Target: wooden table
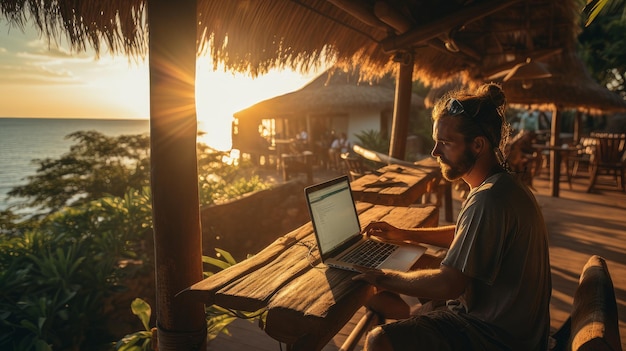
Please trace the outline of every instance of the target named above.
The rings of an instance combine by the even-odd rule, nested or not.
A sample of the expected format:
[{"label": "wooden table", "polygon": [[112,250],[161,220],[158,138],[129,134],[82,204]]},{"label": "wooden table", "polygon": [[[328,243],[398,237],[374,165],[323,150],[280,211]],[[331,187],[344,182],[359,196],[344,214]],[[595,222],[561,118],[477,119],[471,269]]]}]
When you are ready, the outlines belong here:
[{"label": "wooden table", "polygon": [[571,175],[567,168],[569,155],[578,151],[580,149],[576,146],[569,146],[565,145],[561,146],[555,146],[543,144],[532,144],[532,147],[536,149],[541,156],[544,150],[548,150],[550,153],[550,188],[551,196],[555,197],[559,197],[561,170],[562,161],[564,161],[566,165],[566,174],[569,186],[571,190]]},{"label": "wooden table", "polygon": [[408,206],[415,203],[419,199],[428,191],[431,181],[435,180],[437,176],[437,172],[427,169],[412,168],[402,165],[391,164],[383,167],[377,170],[373,173],[367,174],[351,182],[351,187],[355,200],[384,205],[399,206]]},{"label": "wooden table", "polygon": [[[411,164],[391,164],[383,167],[372,173],[363,176],[351,182],[351,187],[355,200],[369,202],[375,204],[398,206],[408,206],[417,202],[434,187],[438,187],[442,179],[440,167],[434,158],[428,158]],[[444,181],[442,188],[436,191],[444,191],[445,217],[446,221],[453,222],[451,182]]]},{"label": "wooden table", "polygon": [[[229,309],[252,312],[265,309],[265,332],[274,339],[287,344],[289,350],[318,350],[322,349],[374,292],[373,287],[363,282],[350,280],[355,273],[327,267],[321,263],[315,243],[312,225],[308,223],[280,238],[257,254],[229,268],[219,272],[181,292],[177,297],[195,299],[207,305],[215,304]],[[384,220],[399,227],[426,227],[438,225],[439,214],[437,206],[411,207],[399,207],[375,205],[357,201],[357,210],[363,227],[372,221]]]}]

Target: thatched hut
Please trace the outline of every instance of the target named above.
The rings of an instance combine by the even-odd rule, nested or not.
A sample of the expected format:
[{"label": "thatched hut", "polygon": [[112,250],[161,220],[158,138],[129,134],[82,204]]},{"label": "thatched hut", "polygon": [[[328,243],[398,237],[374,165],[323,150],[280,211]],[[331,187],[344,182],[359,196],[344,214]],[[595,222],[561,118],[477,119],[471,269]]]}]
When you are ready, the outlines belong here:
[{"label": "thatched hut", "polygon": [[[254,141],[259,140],[259,126],[262,126],[261,130],[266,131],[268,144],[275,146],[275,139],[292,139],[302,130],[308,131],[308,149],[316,153],[326,152],[331,142],[329,138],[333,132],[337,135],[344,133],[354,142],[354,135],[367,130],[379,130],[384,137],[390,137],[395,96],[395,78],[389,74],[371,81],[360,81],[358,70],[349,72],[335,69],[329,69],[300,89],[289,93],[262,101],[235,113],[235,125],[233,129],[233,147],[245,153],[254,153],[259,152],[260,143]],[[423,98],[412,93],[410,115],[416,118],[418,110],[424,109]]]}]

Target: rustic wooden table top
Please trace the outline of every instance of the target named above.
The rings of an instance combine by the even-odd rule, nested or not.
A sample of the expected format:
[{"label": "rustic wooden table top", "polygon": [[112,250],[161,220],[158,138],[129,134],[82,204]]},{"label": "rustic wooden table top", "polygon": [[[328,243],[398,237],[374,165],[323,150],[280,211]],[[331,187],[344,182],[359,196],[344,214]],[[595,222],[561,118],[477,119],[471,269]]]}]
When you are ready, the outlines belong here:
[{"label": "rustic wooden table top", "polygon": [[[208,305],[216,304],[229,309],[250,312],[264,309],[266,314],[264,329],[267,334],[277,340],[288,344],[292,350],[320,350],[343,326],[374,292],[372,287],[363,282],[352,281],[351,278],[355,273],[327,267],[321,263],[315,242],[312,224],[308,223],[281,237],[257,254],[231,267],[217,273],[181,292],[177,297],[194,299]],[[363,227],[372,221],[383,220],[400,227],[424,227],[437,226],[439,218],[438,208],[434,206],[412,207],[400,207],[376,205],[357,201],[357,210]]]},{"label": "rustic wooden table top", "polygon": [[416,202],[423,195],[428,191],[430,183],[440,177],[440,172],[439,168],[433,168],[429,167],[417,168],[391,164],[383,167],[371,174],[367,174],[351,182],[351,187],[355,200],[384,205],[397,206],[408,206]]}]

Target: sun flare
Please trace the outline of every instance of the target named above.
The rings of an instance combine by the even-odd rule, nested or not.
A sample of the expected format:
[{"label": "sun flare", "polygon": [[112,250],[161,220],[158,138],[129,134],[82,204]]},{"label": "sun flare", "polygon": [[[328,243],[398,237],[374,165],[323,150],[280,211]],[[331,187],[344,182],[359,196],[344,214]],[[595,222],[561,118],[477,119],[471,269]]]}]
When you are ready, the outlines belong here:
[{"label": "sun flare", "polygon": [[315,77],[319,73],[313,72],[305,76],[289,70],[277,71],[271,71],[267,74],[253,79],[248,75],[237,73],[224,72],[221,67],[216,71],[212,71],[212,64],[208,58],[199,58],[196,70],[196,109],[198,121],[198,129],[206,134],[202,138],[203,142],[219,150],[230,150],[232,142],[231,133],[231,127],[234,113],[263,100],[299,89]]}]

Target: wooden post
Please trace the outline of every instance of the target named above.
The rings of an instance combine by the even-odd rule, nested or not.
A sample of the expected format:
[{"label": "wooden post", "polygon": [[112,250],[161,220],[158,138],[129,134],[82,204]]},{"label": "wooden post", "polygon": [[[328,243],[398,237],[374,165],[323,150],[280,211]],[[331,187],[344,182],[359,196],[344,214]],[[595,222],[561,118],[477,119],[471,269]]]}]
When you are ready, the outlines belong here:
[{"label": "wooden post", "polygon": [[157,332],[158,350],[199,350],[206,344],[206,322],[203,304],[175,297],[177,293],[202,279],[201,240],[196,147],[197,125],[195,106],[195,87],[197,8],[196,0],[157,0],[148,2],[149,37],[151,165],[151,180],[155,254]]},{"label": "wooden post", "polygon": [[412,86],[412,78],[414,65],[413,54],[408,52],[404,52],[398,55],[399,63],[399,72],[396,78],[396,83],[393,120],[392,125],[392,133],[390,143],[390,157],[405,160],[406,142],[408,132],[409,116],[411,104]]},{"label": "wooden post", "polygon": [[[559,151],[552,149],[550,151],[550,173],[551,177],[550,182],[550,188],[551,196],[555,197],[559,197],[559,192],[561,155]],[[561,111],[555,104],[552,115],[551,128],[550,145],[553,147],[561,145],[560,135],[561,119]]]},{"label": "wooden post", "polygon": [[574,123],[573,139],[573,143],[574,145],[578,144],[579,141],[581,136],[581,134],[582,112],[580,110],[576,110],[575,118]]}]

